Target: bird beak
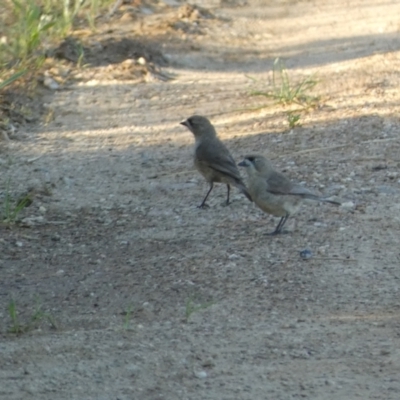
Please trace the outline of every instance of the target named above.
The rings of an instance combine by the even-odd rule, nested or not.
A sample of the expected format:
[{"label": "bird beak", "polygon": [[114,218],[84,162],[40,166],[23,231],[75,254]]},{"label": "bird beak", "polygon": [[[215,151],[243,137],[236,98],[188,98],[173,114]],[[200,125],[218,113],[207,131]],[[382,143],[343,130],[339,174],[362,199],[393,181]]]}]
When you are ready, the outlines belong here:
[{"label": "bird beak", "polygon": [[184,120],[180,122],[180,124],[189,128],[189,124],[187,120]]},{"label": "bird beak", "polygon": [[241,161],[239,164],[238,162],[238,166],[243,167],[247,167],[248,165],[246,160]]}]

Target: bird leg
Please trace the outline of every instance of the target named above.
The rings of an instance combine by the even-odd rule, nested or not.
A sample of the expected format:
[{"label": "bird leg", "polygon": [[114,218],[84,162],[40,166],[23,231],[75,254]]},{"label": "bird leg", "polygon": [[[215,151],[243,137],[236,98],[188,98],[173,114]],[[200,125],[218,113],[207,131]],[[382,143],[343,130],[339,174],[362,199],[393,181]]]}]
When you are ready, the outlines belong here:
[{"label": "bird leg", "polygon": [[289,216],[287,213],[284,217],[282,217],[277,226],[273,232],[269,233],[269,235],[276,235],[280,233],[282,233],[282,229],[287,220]]},{"label": "bird leg", "polygon": [[213,188],[213,182],[210,183],[210,188],[201,204],[197,207],[203,209],[209,206],[205,204],[208,197]]},{"label": "bird leg", "polygon": [[229,205],[230,189],[230,186],[231,185],[227,184],[227,196],[226,205]]}]

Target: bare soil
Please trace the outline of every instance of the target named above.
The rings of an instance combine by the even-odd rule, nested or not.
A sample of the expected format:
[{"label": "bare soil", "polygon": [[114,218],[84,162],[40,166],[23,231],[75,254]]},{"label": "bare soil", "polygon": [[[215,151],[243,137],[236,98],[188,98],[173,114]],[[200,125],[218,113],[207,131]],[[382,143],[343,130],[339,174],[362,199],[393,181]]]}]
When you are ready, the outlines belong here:
[{"label": "bare soil", "polygon": [[[159,2],[164,7],[140,9],[126,5],[95,34],[86,35],[87,65],[69,71],[57,90],[47,90],[42,102],[47,118],[39,125],[22,125],[11,141],[0,141],[0,200],[4,201],[6,182],[11,179],[11,194],[16,198],[28,190],[34,202],[20,213],[20,222],[10,227],[0,225],[0,399],[141,399],[216,399],[398,399],[400,390],[400,201],[400,6],[398,0],[251,1],[204,1],[201,9],[181,8],[178,1]],[[208,187],[192,164],[193,137],[178,121],[195,113],[209,116],[237,162],[248,152],[264,153],[285,174],[328,196],[335,196],[345,203],[341,208],[325,204],[306,206],[286,224],[290,233],[273,238],[264,234],[273,230],[278,219],[265,215],[236,190],[231,205],[225,208],[225,186],[215,186],[207,210],[196,209]],[[319,98],[317,106],[300,112],[298,105],[279,105],[266,98],[250,95],[251,90],[270,90],[275,58],[284,58],[289,76],[294,82],[312,75],[319,81],[310,94]],[[14,298],[20,324],[27,331],[18,335],[9,332],[13,326],[7,307]],[[289,129],[287,111],[300,113],[300,126]],[[314,255],[305,261],[299,255],[306,248]],[[31,321],[40,304],[43,312],[37,322]]]}]

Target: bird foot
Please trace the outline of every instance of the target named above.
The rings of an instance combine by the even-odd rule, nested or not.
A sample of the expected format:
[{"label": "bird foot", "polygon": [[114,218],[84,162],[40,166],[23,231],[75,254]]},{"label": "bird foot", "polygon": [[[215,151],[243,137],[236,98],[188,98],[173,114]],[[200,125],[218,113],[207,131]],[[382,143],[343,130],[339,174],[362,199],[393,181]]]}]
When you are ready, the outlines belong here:
[{"label": "bird foot", "polygon": [[211,207],[207,204],[204,203],[198,206],[197,207],[197,208],[202,209],[207,209]]}]

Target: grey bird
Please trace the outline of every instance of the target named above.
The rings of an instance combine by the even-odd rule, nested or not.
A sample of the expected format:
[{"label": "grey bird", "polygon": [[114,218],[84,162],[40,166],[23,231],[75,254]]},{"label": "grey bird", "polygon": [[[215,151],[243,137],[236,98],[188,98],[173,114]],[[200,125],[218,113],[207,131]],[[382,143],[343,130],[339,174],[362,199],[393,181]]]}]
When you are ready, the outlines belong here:
[{"label": "grey bird", "polygon": [[238,165],[245,168],[248,176],[248,190],[253,200],[264,212],[281,218],[275,230],[268,234],[275,235],[281,233],[283,227],[290,215],[294,214],[300,207],[303,202],[309,200],[332,203],[339,206],[341,203],[321,197],[307,189],[301,185],[291,181],[281,173],[274,170],[270,162],[264,157],[260,155],[255,154],[248,155]]},{"label": "grey bird", "polygon": [[219,183],[225,183],[227,186],[227,197],[226,204],[229,205],[230,189],[231,184],[236,187],[251,201],[252,200],[241,177],[238,169],[234,160],[226,147],[217,136],[215,128],[207,118],[198,115],[194,115],[179,123],[188,128],[194,135],[195,141],[194,164],[196,168],[205,178],[210,185],[209,189],[199,208],[206,208],[206,201],[213,188],[214,182]]}]

